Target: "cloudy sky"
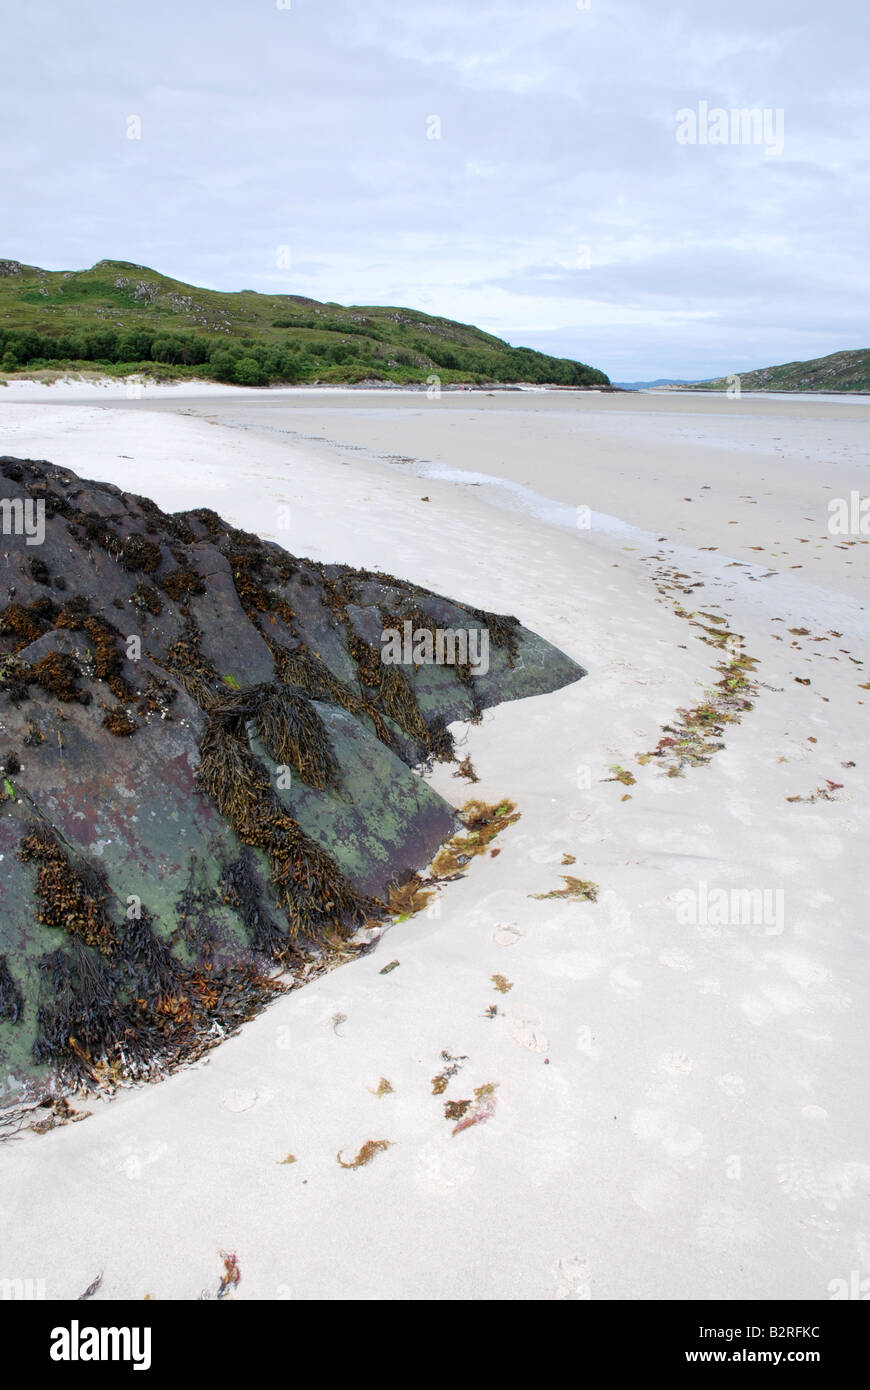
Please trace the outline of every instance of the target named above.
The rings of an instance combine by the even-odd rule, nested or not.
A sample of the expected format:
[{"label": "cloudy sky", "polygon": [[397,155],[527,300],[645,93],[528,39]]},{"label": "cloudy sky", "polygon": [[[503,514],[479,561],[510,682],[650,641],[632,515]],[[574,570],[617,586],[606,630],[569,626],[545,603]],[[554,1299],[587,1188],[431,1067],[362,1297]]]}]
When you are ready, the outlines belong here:
[{"label": "cloudy sky", "polygon": [[[4,77],[0,100],[4,201],[0,255],[55,269],[83,268],[104,257],[137,262],[198,285],[298,293],[343,303],[407,305],[479,325],[514,342],[586,360],[620,381],[678,375],[689,379],[867,346],[868,230],[870,223],[870,9],[865,0],[658,0],[472,0],[40,0],[6,8],[0,39]],[[781,154],[755,143],[679,143],[677,112],[715,109],[760,108],[785,132]]]}]

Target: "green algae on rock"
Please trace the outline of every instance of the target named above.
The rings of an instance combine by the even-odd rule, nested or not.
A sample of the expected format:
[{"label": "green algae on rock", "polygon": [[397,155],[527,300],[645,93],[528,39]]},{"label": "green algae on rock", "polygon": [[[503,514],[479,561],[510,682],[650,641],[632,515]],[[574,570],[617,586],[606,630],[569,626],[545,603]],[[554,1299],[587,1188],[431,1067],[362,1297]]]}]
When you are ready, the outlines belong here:
[{"label": "green algae on rock", "polygon": [[[42,1096],[57,1082],[95,1083],[155,1077],[217,1042],[351,936],[358,927],[426,898],[418,873],[458,829],[457,813],[419,776],[419,768],[454,755],[448,725],[503,701],[556,690],[585,674],[575,663],[511,618],[464,606],[393,576],[303,559],[229,525],[208,508],[168,516],[151,501],[46,462],[0,458],[4,592],[0,606],[0,864],[0,1103]],[[489,668],[472,676],[467,665],[385,665],[379,647],[383,630],[408,622],[422,631],[462,628],[488,634]],[[14,521],[39,511],[42,537]]]}]

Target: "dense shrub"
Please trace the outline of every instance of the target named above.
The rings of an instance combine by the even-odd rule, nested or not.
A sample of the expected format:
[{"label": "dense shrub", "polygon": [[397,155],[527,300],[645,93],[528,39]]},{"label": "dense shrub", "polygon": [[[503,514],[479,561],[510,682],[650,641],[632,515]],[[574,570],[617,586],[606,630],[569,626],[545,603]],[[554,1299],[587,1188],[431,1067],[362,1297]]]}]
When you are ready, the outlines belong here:
[{"label": "dense shrub", "polygon": [[99,364],[113,375],[123,375],[126,370],[148,371],[155,364],[167,368],[167,375],[204,377],[246,385],[302,382],[313,379],[350,381],[387,375],[398,381],[424,381],[433,364],[455,380],[551,382],[564,385],[607,384],[606,375],[581,363],[542,354],[527,348],[452,346],[438,338],[406,337],[406,345],[398,345],[365,324],[339,323],[322,315],[305,319],[276,321],[292,328],[310,327],[336,336],[288,338],[282,342],[269,342],[250,336],[235,338],[192,332],[155,332],[147,329],[119,331],[98,327],[52,334],[0,327],[0,369],[6,372],[80,363]]},{"label": "dense shrub", "polygon": [[265,384],[267,380],[267,375],[260,363],[252,357],[242,357],[235,365],[235,379],[238,384],[250,386],[260,386]]}]

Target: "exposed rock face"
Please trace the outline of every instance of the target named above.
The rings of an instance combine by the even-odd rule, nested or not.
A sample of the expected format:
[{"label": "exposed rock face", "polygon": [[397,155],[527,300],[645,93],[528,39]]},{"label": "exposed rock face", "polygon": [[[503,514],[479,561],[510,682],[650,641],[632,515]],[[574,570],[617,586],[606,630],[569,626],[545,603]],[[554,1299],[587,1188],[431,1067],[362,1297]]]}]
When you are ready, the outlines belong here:
[{"label": "exposed rock face", "polygon": [[[263,974],[277,961],[293,970],[315,949],[384,914],[389,889],[426,864],[456,824],[453,810],[412,769],[429,760],[453,756],[448,724],[501,701],[556,689],[584,675],[580,667],[513,620],[471,609],[386,575],[314,563],[230,527],[208,509],[166,516],[153,502],[43,462],[5,458],[0,459],[0,765],[0,1100],[42,1089],[57,1073],[85,1080],[147,1074],[151,1064],[175,1061],[251,1014],[276,987]],[[490,669],[475,675],[469,665],[383,663],[381,633],[405,626],[433,640],[446,629],[487,635]]]}]

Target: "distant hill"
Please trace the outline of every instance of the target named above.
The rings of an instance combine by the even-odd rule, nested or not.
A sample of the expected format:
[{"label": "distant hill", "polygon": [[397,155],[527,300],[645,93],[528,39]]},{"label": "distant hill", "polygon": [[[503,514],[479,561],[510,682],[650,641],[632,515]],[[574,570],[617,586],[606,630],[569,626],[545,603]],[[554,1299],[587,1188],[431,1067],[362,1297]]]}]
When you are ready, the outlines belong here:
[{"label": "distant hill", "polygon": [[[809,392],[870,392],[870,348],[838,352],[822,358],[738,373],[742,391]],[[693,383],[696,389],[726,389],[729,383],[727,378],[720,378],[701,383]]]},{"label": "distant hill", "polygon": [[622,389],[637,390],[676,385],[682,386],[700,384],[695,381],[687,381],[683,379],[668,377],[648,381],[618,382],[612,384]]},{"label": "distant hill", "polygon": [[117,376],[136,370],[167,377],[197,377],[257,386],[275,382],[351,382],[387,380],[399,383],[423,382],[435,373],[443,383],[550,383],[562,385],[609,385],[607,375],[585,364],[513,346],[474,327],[406,308],[325,304],[302,296],[205,290],[167,277],[147,267],[106,259],[85,271],[49,271],[10,260],[0,260],[0,372],[95,366]]}]

